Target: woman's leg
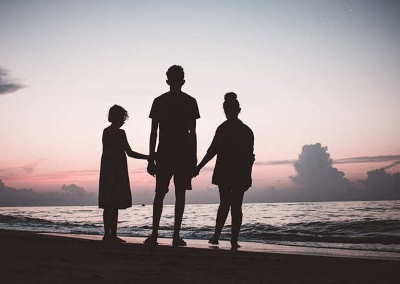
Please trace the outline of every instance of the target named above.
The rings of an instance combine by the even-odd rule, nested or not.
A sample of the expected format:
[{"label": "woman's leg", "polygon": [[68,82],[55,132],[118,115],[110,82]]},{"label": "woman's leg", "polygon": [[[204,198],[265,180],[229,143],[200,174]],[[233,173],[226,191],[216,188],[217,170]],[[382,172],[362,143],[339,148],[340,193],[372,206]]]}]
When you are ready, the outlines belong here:
[{"label": "woman's leg", "polygon": [[215,231],[213,238],[213,239],[218,240],[219,240],[221,232],[227,218],[231,204],[230,191],[228,188],[219,185],[220,202],[217,214],[216,222]]},{"label": "woman's leg", "polygon": [[238,239],[241,225],[242,223],[242,205],[243,201],[244,191],[238,188],[236,188],[232,190],[231,212],[232,220],[232,229],[231,242],[237,244]]}]

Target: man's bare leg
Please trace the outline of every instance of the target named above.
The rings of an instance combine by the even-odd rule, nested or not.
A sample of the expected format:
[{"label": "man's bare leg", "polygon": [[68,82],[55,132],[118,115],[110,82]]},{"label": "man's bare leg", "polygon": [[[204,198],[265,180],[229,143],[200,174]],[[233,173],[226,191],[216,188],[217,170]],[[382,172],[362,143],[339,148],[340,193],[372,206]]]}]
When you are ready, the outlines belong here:
[{"label": "man's bare leg", "polygon": [[156,192],[153,203],[153,215],[152,232],[151,236],[150,236],[145,240],[144,244],[146,245],[153,246],[157,245],[158,232],[159,228],[160,221],[163,209],[163,203],[164,197],[165,199],[166,192],[162,192],[156,191]]},{"label": "man's bare leg", "polygon": [[175,206],[175,219],[174,224],[173,245],[176,246],[185,246],[186,244],[180,237],[180,232],[183,216],[185,205],[185,195],[186,191],[182,189],[175,189],[175,195],[176,199]]},{"label": "man's bare leg", "polygon": [[156,192],[154,199],[153,206],[153,216],[152,233],[152,237],[153,235],[156,239],[158,236],[158,231],[161,217],[163,209],[163,201],[165,197],[166,193],[162,192]]}]

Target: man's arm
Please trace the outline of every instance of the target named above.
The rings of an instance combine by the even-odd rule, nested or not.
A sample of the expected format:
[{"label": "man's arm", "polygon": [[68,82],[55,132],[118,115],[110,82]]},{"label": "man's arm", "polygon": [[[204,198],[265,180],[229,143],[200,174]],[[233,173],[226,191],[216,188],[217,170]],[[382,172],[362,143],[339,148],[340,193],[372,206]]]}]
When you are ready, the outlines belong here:
[{"label": "man's arm", "polygon": [[158,126],[159,123],[158,122],[156,119],[152,119],[151,130],[150,136],[149,149],[149,154],[154,157],[155,150],[157,138]]},{"label": "man's arm", "polygon": [[198,165],[197,164],[197,143],[196,126],[196,120],[194,119],[190,122],[189,129],[189,133],[191,144],[193,148],[192,148],[194,155],[195,160],[194,161],[194,166]]},{"label": "man's arm", "polygon": [[155,119],[152,119],[151,129],[149,145],[149,154],[151,158],[151,160],[149,160],[149,164],[147,168],[147,170],[149,174],[154,176],[155,174],[155,165],[154,161],[155,157],[155,151],[157,139],[157,135],[159,122]]}]

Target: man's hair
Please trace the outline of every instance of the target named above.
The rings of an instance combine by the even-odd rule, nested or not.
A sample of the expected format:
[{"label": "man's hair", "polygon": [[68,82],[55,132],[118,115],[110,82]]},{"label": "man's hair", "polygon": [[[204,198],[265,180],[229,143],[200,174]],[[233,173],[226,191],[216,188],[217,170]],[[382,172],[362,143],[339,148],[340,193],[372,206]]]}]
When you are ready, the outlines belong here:
[{"label": "man's hair", "polygon": [[128,112],[122,107],[118,105],[113,105],[109,110],[108,117],[108,121],[112,123],[120,121],[125,121],[129,116],[128,117]]},{"label": "man's hair", "polygon": [[170,67],[169,67],[166,73],[168,80],[175,81],[180,81],[184,80],[184,71],[182,67],[183,66],[178,65],[174,65]]}]

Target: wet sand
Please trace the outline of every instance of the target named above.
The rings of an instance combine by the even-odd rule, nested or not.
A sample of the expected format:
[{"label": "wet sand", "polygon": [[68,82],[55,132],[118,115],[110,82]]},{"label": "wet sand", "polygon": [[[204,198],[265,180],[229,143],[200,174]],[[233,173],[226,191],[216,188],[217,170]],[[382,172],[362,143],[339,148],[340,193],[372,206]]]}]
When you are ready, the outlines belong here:
[{"label": "wet sand", "polygon": [[151,249],[137,243],[117,244],[103,242],[95,238],[91,239],[73,238],[66,236],[45,235],[27,232],[0,230],[0,283],[204,283],[208,284],[213,283],[399,283],[400,261],[392,259],[351,258],[338,256],[326,256],[260,251],[231,251],[227,249],[200,248],[201,244],[186,248],[174,248],[164,245]]},{"label": "wet sand", "polygon": [[[252,242],[246,242],[240,242],[241,247],[239,250],[243,252],[275,253],[282,254],[311,255],[319,256],[342,257],[364,259],[362,258],[371,259],[396,260],[400,260],[400,252],[393,252],[377,251],[353,249],[331,248],[297,246],[270,244]],[[218,246],[210,245],[207,240],[191,239],[186,239],[187,245],[189,247],[194,248],[218,250],[231,250],[231,245],[229,241],[220,240]],[[69,238],[75,238],[100,241],[103,237],[99,235],[77,234],[47,233],[41,233],[39,234],[54,236],[59,236]],[[124,237],[122,239],[131,244],[143,244],[145,239],[142,237]],[[158,244],[165,246],[171,246],[172,239],[166,238],[158,238]]]}]

